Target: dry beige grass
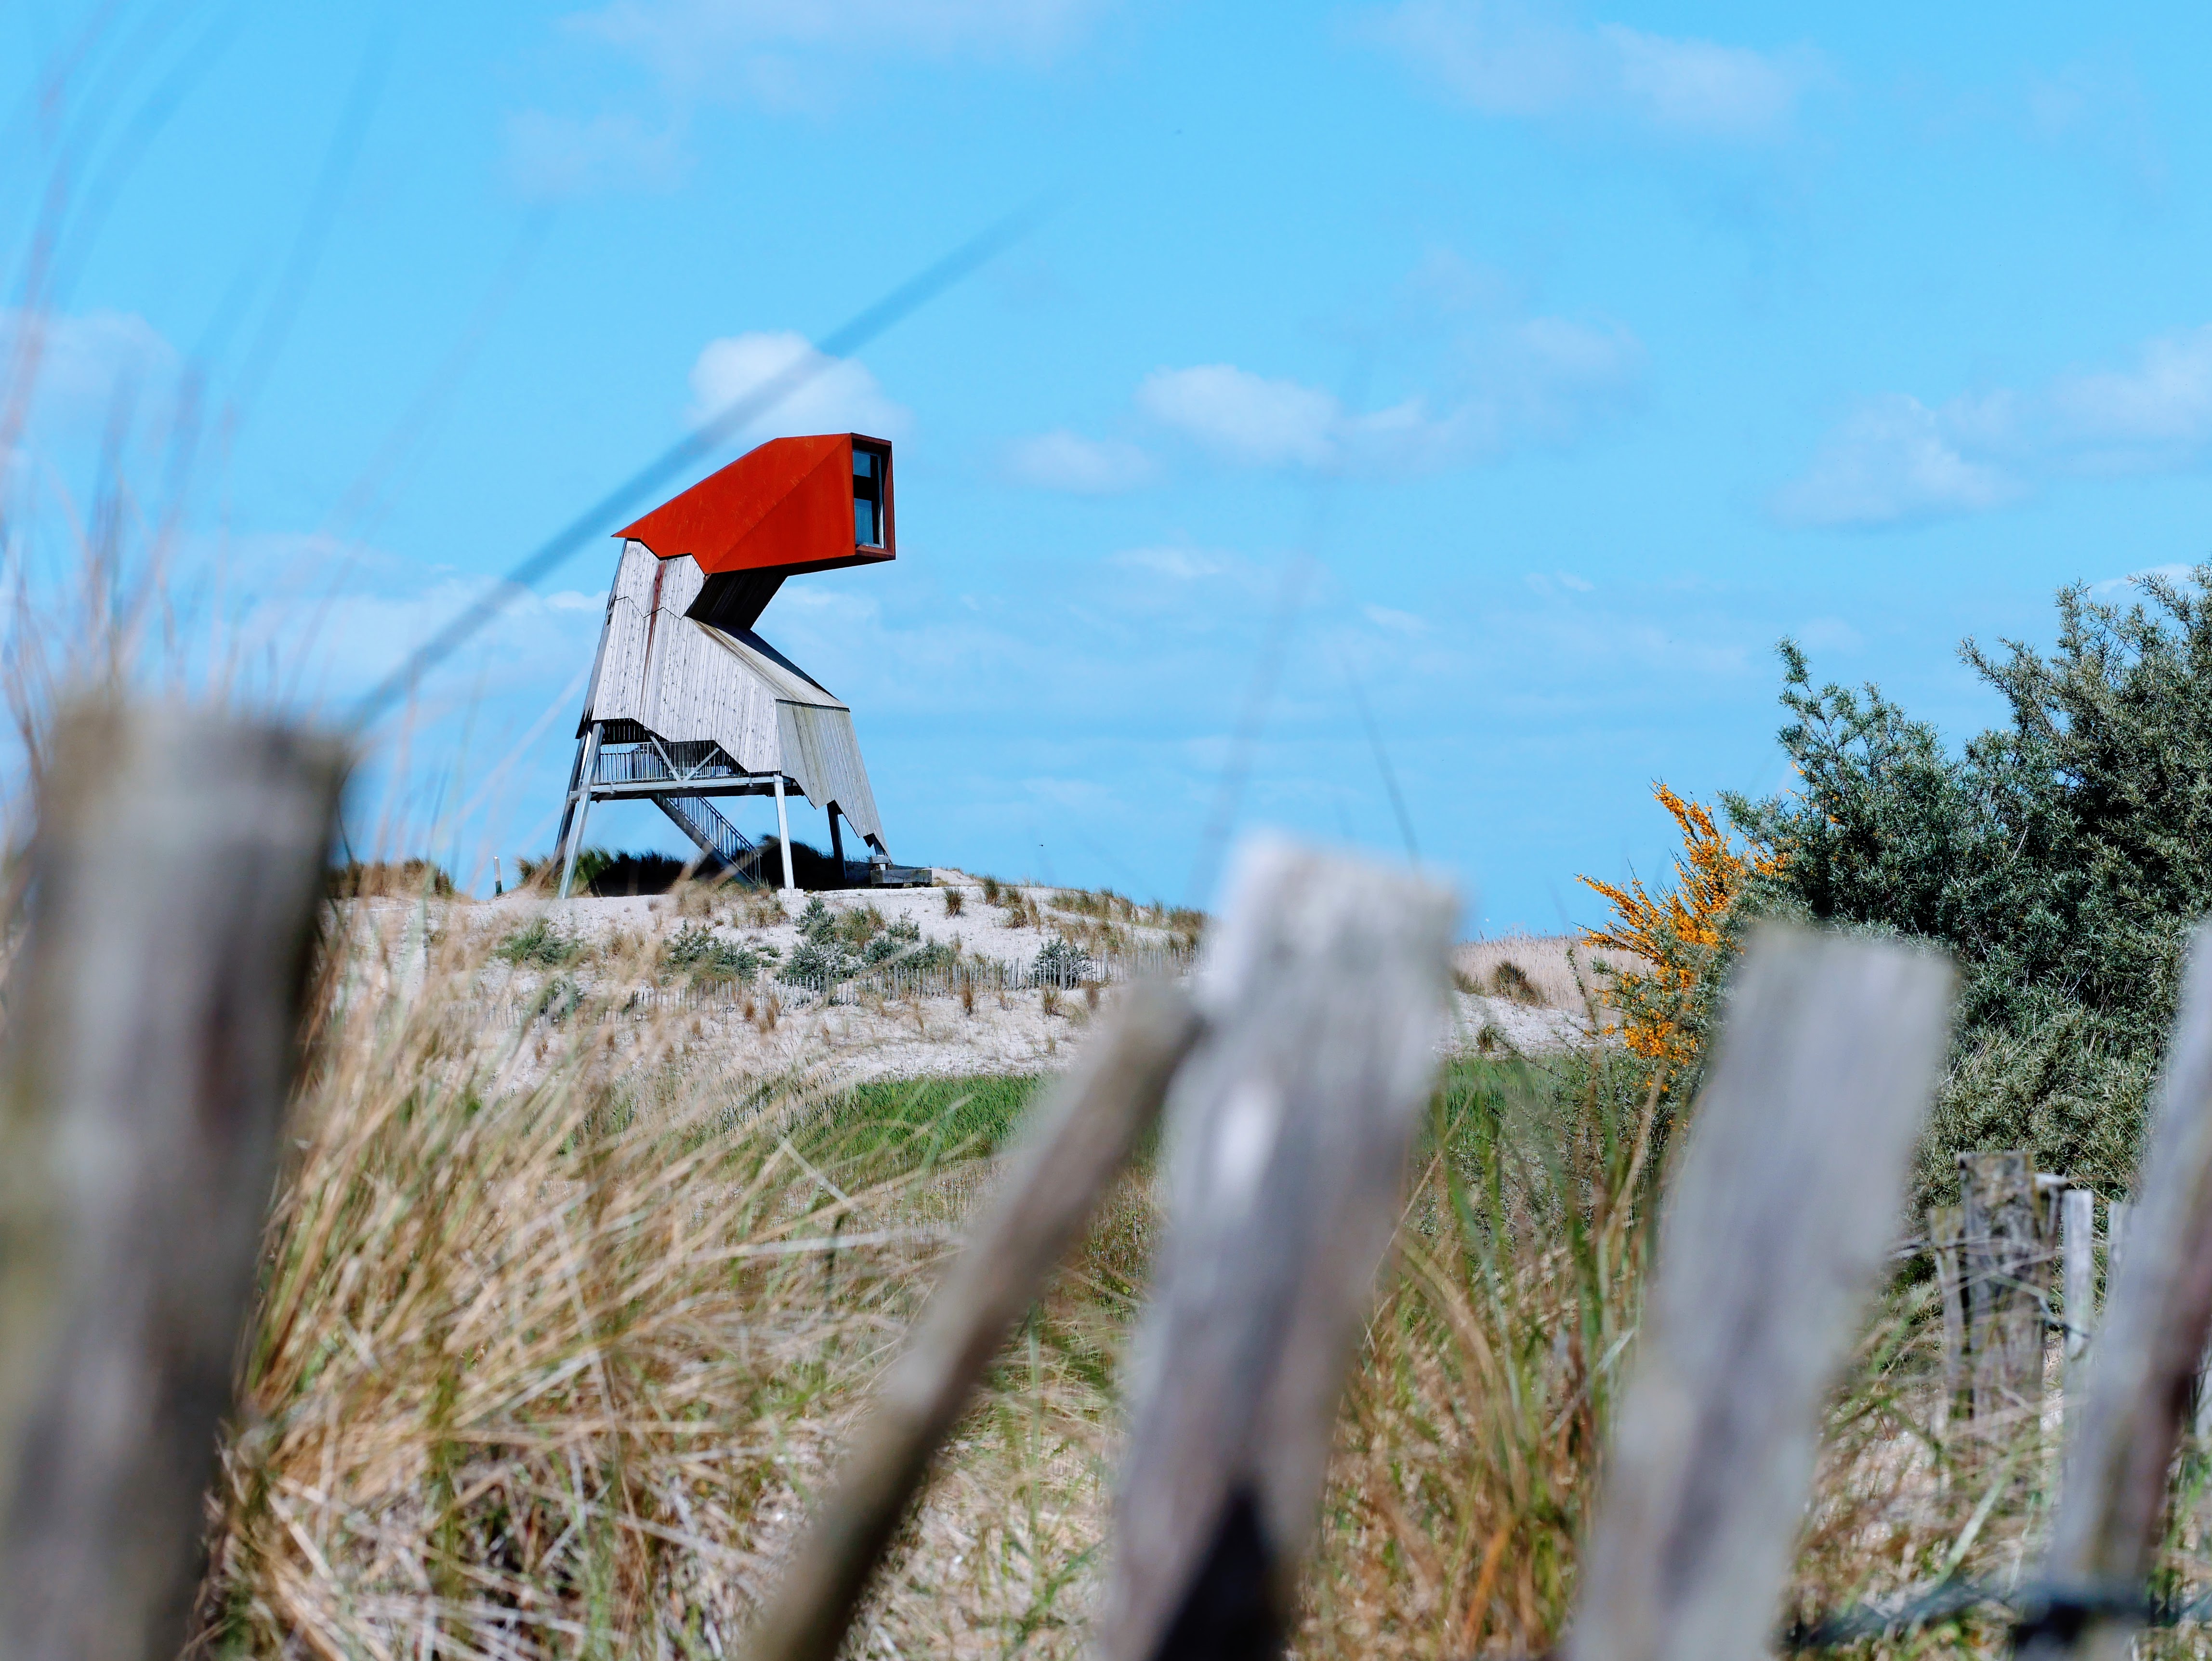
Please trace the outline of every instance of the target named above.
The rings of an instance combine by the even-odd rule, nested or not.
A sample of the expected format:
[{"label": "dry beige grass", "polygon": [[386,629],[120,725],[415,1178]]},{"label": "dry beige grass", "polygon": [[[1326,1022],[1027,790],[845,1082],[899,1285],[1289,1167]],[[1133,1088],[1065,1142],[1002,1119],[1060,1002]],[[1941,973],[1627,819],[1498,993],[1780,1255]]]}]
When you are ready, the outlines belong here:
[{"label": "dry beige grass", "polygon": [[[682,1063],[685,1027],[575,1023],[550,1035],[544,1024],[490,1035],[455,1024],[483,960],[464,938],[430,942],[395,913],[335,945],[325,1017],[296,1118],[298,1152],[271,1225],[266,1290],[244,1374],[245,1421],[225,1450],[204,1619],[218,1653],[719,1654],[732,1643],[871,1380],[915,1309],[984,1170],[897,1167],[868,1126],[849,1137],[804,1092],[704,1083]],[[1133,1187],[963,1437],[917,1523],[870,1628],[895,1647],[1000,1651],[1017,1628],[1048,1650],[1054,1631],[1073,1632],[1104,1512],[1099,1475],[1114,1360],[1149,1207]]]},{"label": "dry beige grass", "polygon": [[1509,998],[1550,1009],[1581,1013],[1598,985],[1587,951],[1576,935],[1544,936],[1516,934],[1462,943],[1455,950],[1454,961],[1464,991]]},{"label": "dry beige grass", "polygon": [[[319,1034],[270,1244],[267,1291],[246,1370],[246,1415],[223,1455],[204,1635],[215,1652],[246,1655],[728,1655],[954,1233],[996,1173],[984,1159],[930,1159],[784,1080],[734,1080],[695,1064],[684,1022],[473,1031],[456,1020],[488,948],[459,931],[428,942],[392,908],[334,947],[331,984],[349,989]],[[1535,1654],[1555,1640],[1573,1597],[1576,1553],[1615,1386],[1629,1363],[1662,1153],[1634,1078],[1601,1050],[1555,1063],[1458,1063],[1442,1090],[1361,1367],[1347,1396],[1297,1653],[1318,1658]],[[1120,1356],[1158,1224],[1149,1177],[1133,1173],[962,1427],[854,1639],[856,1655],[1075,1657],[1084,1647],[1107,1538]],[[1902,1286],[1870,1322],[1852,1377],[1838,1395],[1792,1599],[1801,1613],[1901,1592],[1954,1570],[2002,1583],[2031,1564],[2053,1475],[2049,1427],[1937,1435],[1925,1295]],[[1998,1652],[1999,1622],[1982,1617],[1856,1652],[1887,1656]],[[610,948],[609,975],[651,972],[653,943]],[[2175,1569],[2198,1574],[2193,1501],[2175,1536]],[[2194,1653],[2177,1634],[2145,1652]]]}]

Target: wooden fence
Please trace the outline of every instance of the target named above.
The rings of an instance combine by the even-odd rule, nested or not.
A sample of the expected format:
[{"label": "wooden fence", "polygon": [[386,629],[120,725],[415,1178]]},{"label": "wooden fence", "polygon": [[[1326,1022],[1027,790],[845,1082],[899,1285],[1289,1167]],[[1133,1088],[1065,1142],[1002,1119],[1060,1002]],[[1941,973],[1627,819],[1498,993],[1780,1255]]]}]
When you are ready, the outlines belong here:
[{"label": "wooden fence", "polygon": [[[1417,878],[1273,843],[1244,849],[1200,974],[1133,987],[1101,1023],[1078,1067],[1049,1088],[1007,1173],[910,1335],[750,1639],[753,1661],[830,1661],[939,1444],[1152,1123],[1165,1116],[1170,1153],[1168,1227],[1140,1331],[1098,1646],[1108,1661],[1262,1661],[1286,1642],[1343,1383],[1397,1219],[1404,1163],[1445,1027],[1454,902]],[[340,764],[335,751],[276,729],[205,716],[79,710],[56,754],[100,759],[48,779],[29,870],[29,934],[10,977],[0,1111],[0,1661],[119,1661],[174,1654],[195,1571],[200,1495],[228,1393],[294,1052]],[[1674,1177],[1565,1652],[1571,1661],[1747,1661],[1768,1653],[1814,1469],[1822,1404],[1885,1265],[1906,1163],[1948,1043],[1950,970],[1929,952],[1774,927],[1749,941]],[[2005,1152],[1968,1160],[1959,1213],[1930,1220],[1956,1375],[1947,1402],[1970,1417],[2029,1409],[2040,1400],[2052,1234],[2077,1382],[2069,1394],[2065,1478],[2019,1652],[2035,1658],[2125,1654],[2212,1317],[2212,934],[2194,942],[2136,1205],[2108,1225],[2110,1295],[2088,1335],[2090,1206]]]},{"label": "wooden fence", "polygon": [[933,998],[990,998],[1046,991],[1081,993],[1089,989],[1180,977],[1190,971],[1197,955],[1192,949],[1164,947],[1091,956],[1079,969],[983,959],[917,965],[892,962],[838,976],[789,972],[768,964],[748,977],[696,977],[659,987],[625,989],[617,995],[594,996],[573,982],[556,977],[532,994],[477,999],[471,1006],[484,1026],[521,1025],[533,1020],[647,1020],[666,1013],[700,1012],[729,1015],[756,1008],[770,997],[789,1010]]}]

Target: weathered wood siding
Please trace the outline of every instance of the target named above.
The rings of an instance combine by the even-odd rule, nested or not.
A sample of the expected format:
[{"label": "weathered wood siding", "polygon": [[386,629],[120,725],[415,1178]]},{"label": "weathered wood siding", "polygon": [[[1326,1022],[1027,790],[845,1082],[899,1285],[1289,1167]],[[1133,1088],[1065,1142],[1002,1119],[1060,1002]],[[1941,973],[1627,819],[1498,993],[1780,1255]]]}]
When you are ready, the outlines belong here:
[{"label": "weathered wood siding", "polygon": [[787,774],[816,807],[836,806],[861,835],[882,844],[882,827],[848,708],[768,648],[701,624],[684,615],[703,585],[703,575],[692,557],[660,560],[640,542],[626,542],[613,587],[599,672],[585,722],[633,720],[666,740],[713,740],[749,772]]}]

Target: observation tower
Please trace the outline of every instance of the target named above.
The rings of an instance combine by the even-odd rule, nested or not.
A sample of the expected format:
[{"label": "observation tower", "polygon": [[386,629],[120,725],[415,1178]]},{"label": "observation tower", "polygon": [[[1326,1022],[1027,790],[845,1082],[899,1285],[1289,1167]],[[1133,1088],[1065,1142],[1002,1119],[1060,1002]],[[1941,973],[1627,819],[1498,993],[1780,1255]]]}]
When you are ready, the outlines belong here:
[{"label": "observation tower", "polygon": [[[848,881],[882,886],[927,884],[927,871],[892,865],[848,707],[755,631],[754,624],[787,577],[891,561],[896,551],[891,445],[859,434],[784,437],[765,442],[615,533],[623,545],[583,713],[558,835],[562,896],[568,895],[592,803],[634,798],[652,800],[706,854],[757,882],[763,849],[713,805],[715,797],[773,796],[785,888],[794,887],[787,794],[794,789],[827,815],[832,852]],[[845,861],[843,824],[858,832],[866,849],[866,863]]]}]

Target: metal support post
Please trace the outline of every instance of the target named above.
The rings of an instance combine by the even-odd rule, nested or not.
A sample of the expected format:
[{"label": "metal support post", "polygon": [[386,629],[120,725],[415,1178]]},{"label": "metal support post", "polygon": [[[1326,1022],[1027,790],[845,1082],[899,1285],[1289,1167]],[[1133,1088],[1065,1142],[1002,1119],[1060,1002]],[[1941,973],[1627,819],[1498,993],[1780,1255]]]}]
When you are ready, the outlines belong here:
[{"label": "metal support post", "polygon": [[795,884],[783,776],[779,770],[775,778],[774,788],[782,867],[783,890],[787,892],[795,890]]},{"label": "metal support post", "polygon": [[582,742],[576,767],[576,782],[573,784],[563,848],[562,851],[562,868],[557,897],[565,899],[568,895],[592,798],[592,788],[603,729],[603,724],[593,722]]}]

